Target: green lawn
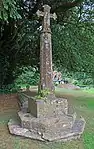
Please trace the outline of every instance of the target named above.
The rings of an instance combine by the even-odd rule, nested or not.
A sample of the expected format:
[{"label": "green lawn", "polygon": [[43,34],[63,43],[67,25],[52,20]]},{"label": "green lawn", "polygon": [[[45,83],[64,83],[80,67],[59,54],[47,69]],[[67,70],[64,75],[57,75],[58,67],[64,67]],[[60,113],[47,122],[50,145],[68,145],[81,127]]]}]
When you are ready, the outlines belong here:
[{"label": "green lawn", "polygon": [[8,120],[13,117],[17,118],[17,112],[14,110],[13,109],[6,112],[4,112],[4,111],[0,113],[0,149],[94,149],[94,89],[88,90],[70,90],[58,88],[56,88],[56,95],[59,97],[67,98],[68,99],[70,110],[72,106],[75,112],[76,110],[78,117],[81,116],[83,116],[84,117],[86,121],[86,125],[85,130],[83,134],[79,140],[74,141],[70,141],[63,143],[62,142],[56,143],[46,143],[46,144],[41,142],[28,139],[14,136],[10,135],[8,131],[7,124]]}]

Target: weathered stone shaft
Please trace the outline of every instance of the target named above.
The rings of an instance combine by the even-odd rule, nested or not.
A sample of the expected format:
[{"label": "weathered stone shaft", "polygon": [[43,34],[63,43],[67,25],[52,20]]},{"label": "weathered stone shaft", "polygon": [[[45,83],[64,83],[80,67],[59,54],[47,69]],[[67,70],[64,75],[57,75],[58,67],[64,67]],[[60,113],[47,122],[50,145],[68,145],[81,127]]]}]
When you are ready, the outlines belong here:
[{"label": "weathered stone shaft", "polygon": [[47,5],[42,6],[44,7],[44,12],[39,11],[38,9],[37,14],[39,16],[40,16],[44,17],[43,22],[43,29],[41,34],[40,45],[40,89],[44,90],[47,89],[52,92],[53,92],[54,88],[53,82],[53,78],[52,74],[53,76],[52,72],[53,74],[52,67],[52,50],[51,35],[50,22],[50,18],[52,18],[56,19],[56,16],[54,12],[54,14],[50,14],[50,11],[51,7]]},{"label": "weathered stone shaft", "polygon": [[53,79],[52,72],[52,52],[51,37],[51,33],[43,32],[41,35],[41,39],[40,43],[41,47],[40,52],[40,79],[41,89],[46,89],[46,88],[50,90],[51,91],[53,91],[53,81],[52,77]]}]

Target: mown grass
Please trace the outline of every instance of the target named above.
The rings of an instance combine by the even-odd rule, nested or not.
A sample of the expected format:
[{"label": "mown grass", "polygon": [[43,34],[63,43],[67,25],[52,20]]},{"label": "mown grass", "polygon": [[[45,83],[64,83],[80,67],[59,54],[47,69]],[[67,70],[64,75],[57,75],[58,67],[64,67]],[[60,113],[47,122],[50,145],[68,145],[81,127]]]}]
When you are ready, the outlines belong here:
[{"label": "mown grass", "polygon": [[58,88],[56,88],[56,95],[59,97],[67,98],[68,99],[69,107],[73,107],[74,111],[76,111],[78,116],[82,116],[84,117],[86,121],[86,125],[85,130],[83,134],[79,140],[74,140],[63,143],[64,142],[54,143],[44,143],[37,141],[15,136],[10,135],[7,127],[7,123],[10,118],[15,118],[17,117],[17,113],[15,110],[15,109],[11,111],[11,109],[10,108],[7,112],[5,111],[4,113],[4,111],[0,113],[0,149],[94,149],[94,95],[93,88],[91,92],[91,90],[76,90],[78,91],[64,89]]}]

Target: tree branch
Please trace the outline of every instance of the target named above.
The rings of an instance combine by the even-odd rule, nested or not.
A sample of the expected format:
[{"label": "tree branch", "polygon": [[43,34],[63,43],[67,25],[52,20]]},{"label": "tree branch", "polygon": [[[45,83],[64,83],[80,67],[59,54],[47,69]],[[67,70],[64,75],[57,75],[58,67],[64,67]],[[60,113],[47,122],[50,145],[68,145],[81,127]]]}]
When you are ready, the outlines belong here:
[{"label": "tree branch", "polygon": [[61,10],[67,10],[72,8],[81,4],[84,0],[74,0],[76,1],[68,2],[61,2],[58,4],[55,3],[55,4],[52,10],[53,11],[55,12],[60,9]]}]

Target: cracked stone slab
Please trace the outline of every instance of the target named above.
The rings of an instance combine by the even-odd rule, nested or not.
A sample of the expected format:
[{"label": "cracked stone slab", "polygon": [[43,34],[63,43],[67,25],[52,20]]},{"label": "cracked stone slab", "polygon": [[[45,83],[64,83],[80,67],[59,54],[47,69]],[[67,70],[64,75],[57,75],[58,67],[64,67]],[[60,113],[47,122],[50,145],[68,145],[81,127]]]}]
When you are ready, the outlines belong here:
[{"label": "cracked stone slab", "polygon": [[19,123],[11,119],[8,123],[8,126],[10,133],[15,135],[24,137],[33,139],[43,141],[45,140],[41,138],[41,134],[40,136],[37,132],[32,131],[34,130],[25,129],[27,128],[23,128],[18,124]]},{"label": "cracked stone slab", "polygon": [[60,141],[58,140],[65,141],[75,139],[80,138],[80,137],[84,130],[85,126],[85,121],[83,118],[79,120],[76,120],[72,128],[73,129],[68,129],[62,130],[62,128],[59,128],[61,129],[57,132],[52,133],[54,132],[49,132],[48,130],[48,132],[43,134],[42,138],[47,141]]},{"label": "cracked stone slab", "polygon": [[42,117],[38,118],[34,117],[29,113],[25,113],[21,111],[19,111],[18,114],[20,119],[21,125],[22,127],[28,129],[32,129],[36,130],[36,129],[41,132],[45,132],[47,129],[47,131],[49,130],[55,132],[59,130],[61,129],[59,128],[62,128],[62,132],[63,131],[68,128],[72,128],[72,127],[74,123],[74,116],[67,115],[63,115],[50,117]]},{"label": "cracked stone slab", "polygon": [[79,119],[81,120],[76,120],[72,128],[73,129],[68,129],[62,130],[62,128],[59,129],[61,130],[54,132],[54,133],[48,130],[49,131],[45,133],[41,133],[37,131],[35,131],[31,129],[30,130],[25,128],[23,128],[18,124],[19,123],[12,120],[9,121],[8,124],[9,129],[10,133],[15,135],[24,137],[33,139],[43,141],[50,141],[48,142],[57,141],[66,141],[74,139],[80,138],[80,137],[84,130],[85,126],[85,120],[83,119]]}]

